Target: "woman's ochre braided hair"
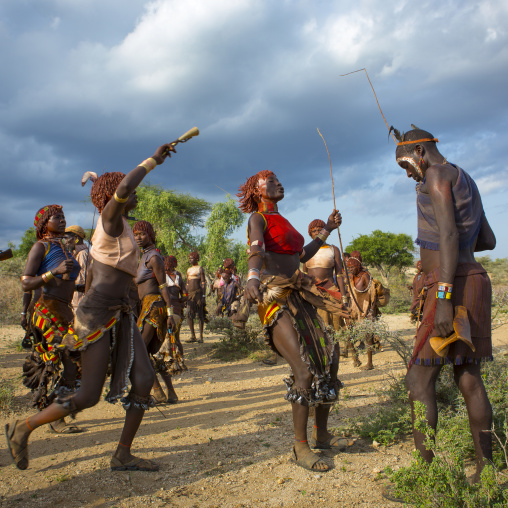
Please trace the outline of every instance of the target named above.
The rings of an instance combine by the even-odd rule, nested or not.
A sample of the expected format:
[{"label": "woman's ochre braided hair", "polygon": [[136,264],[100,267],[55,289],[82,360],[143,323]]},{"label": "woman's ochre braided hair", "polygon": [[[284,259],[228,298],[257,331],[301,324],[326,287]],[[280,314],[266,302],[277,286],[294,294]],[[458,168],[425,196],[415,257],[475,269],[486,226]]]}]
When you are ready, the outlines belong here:
[{"label": "woman's ochre braided hair", "polygon": [[110,172],[103,174],[96,179],[92,179],[93,183],[91,191],[91,198],[92,202],[99,212],[101,213],[109,201],[113,196],[120,183],[126,175],[120,172]]},{"label": "woman's ochre braided hair", "polygon": [[319,219],[315,219],[309,224],[308,229],[308,233],[310,237],[311,235],[311,230],[318,227],[320,228],[324,228],[326,225],[327,224],[323,221]]},{"label": "woman's ochre braided hair", "polygon": [[148,236],[149,237],[152,244],[155,244],[155,239],[156,235],[152,225],[149,222],[142,220],[135,223],[132,229],[133,233],[140,232],[145,232]]},{"label": "woman's ochre braided hair", "polygon": [[166,256],[163,256],[164,265],[165,267],[165,271],[169,271],[171,267],[176,268],[178,263],[176,257],[172,256]]},{"label": "woman's ochre braided hair", "polygon": [[239,199],[239,208],[246,213],[252,213],[258,210],[258,204],[259,196],[258,183],[259,179],[265,179],[274,174],[271,170],[263,170],[252,176],[243,184],[239,187],[239,191],[236,195]]}]

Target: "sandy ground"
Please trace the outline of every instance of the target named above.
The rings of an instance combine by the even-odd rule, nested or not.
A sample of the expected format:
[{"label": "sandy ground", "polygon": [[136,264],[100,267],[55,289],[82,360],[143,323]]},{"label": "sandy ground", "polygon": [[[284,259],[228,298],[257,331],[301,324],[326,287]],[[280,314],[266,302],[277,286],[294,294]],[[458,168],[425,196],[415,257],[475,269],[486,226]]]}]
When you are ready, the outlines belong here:
[{"label": "sandy ground", "polygon": [[[410,440],[388,447],[377,447],[365,440],[357,440],[343,453],[322,452],[323,457],[334,468],[325,474],[300,469],[290,460],[293,436],[290,408],[283,398],[285,389],[282,380],[288,368],[284,361],[273,367],[248,360],[224,363],[211,358],[211,345],[220,339],[208,333],[203,344],[185,344],[189,372],[175,379],[175,387],[181,401],[177,404],[148,411],[134,443],[134,453],[157,461],[161,467],[160,472],[112,472],[108,465],[120,434],[124,413],[122,407],[102,401],[96,406],[78,415],[77,422],[86,432],[75,435],[54,435],[45,427],[39,429],[30,437],[30,468],[21,472],[12,465],[3,438],[0,447],[0,506],[39,507],[139,507],[143,506],[214,507],[309,507],[319,504],[346,507],[380,507],[401,506],[382,499],[378,474],[387,465],[397,468],[408,463],[413,446]],[[340,377],[346,387],[340,403],[330,414],[330,427],[340,427],[347,418],[372,413],[378,398],[376,393],[391,375],[404,372],[403,364],[392,350],[386,349],[374,356],[375,371],[365,372],[353,368],[351,360],[341,362]],[[20,327],[5,327],[0,330],[0,377],[16,379],[18,387],[11,414],[1,414],[3,422],[30,415],[28,391],[20,383],[21,365],[25,354],[15,349],[22,336]],[[410,341],[413,329],[406,316],[389,316],[384,318],[391,329],[399,329]],[[494,332],[494,344],[502,350],[508,347],[508,326]]]}]

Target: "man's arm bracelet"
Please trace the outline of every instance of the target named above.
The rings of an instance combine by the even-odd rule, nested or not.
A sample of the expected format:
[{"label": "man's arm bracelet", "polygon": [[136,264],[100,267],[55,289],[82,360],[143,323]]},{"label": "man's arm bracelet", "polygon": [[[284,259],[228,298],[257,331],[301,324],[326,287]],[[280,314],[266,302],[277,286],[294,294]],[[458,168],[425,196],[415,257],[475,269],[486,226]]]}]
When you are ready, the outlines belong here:
[{"label": "man's arm bracelet", "polygon": [[436,298],[439,299],[449,299],[449,301],[452,297],[453,288],[453,284],[448,283],[438,282],[438,290],[436,293]]},{"label": "man's arm bracelet", "polygon": [[167,287],[167,282],[166,282],[162,284],[161,284],[158,286],[160,290],[161,290]]}]

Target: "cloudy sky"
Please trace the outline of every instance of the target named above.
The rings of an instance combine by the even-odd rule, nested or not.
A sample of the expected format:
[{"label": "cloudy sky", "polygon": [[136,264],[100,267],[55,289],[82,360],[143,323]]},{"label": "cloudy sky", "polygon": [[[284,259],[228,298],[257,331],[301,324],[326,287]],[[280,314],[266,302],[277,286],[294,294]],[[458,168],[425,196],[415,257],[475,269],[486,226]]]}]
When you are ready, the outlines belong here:
[{"label": "cloudy sky", "polygon": [[477,181],[488,218],[499,240],[492,257],[508,257],[506,227],[508,164],[505,154],[508,128],[508,3],[503,0],[376,1],[286,0],[128,0],[36,0],[6,0],[0,4],[0,63],[2,71],[0,102],[1,198],[4,210],[0,236],[0,250],[10,241],[17,243],[39,207],[53,202],[63,204],[68,222],[91,227],[93,206],[83,201],[90,190],[79,183],[83,171],[127,171],[152,154],[158,145],[172,140],[196,124],[202,135],[179,148],[178,154],[150,174],[151,182],[218,202],[225,196],[218,186],[233,194],[247,177],[262,169],[274,170],[287,190],[280,209],[303,234],[313,218],[326,218],[333,206],[328,160],[317,126],[326,138],[333,163],[337,204],[343,215],[342,237],[345,246],[357,234],[367,234],[375,229],[416,235],[415,185],[395,163],[394,148],[364,73],[341,77],[344,73],[366,67],[388,122],[401,130],[409,130],[411,122],[440,138],[439,149],[451,161],[465,168]]}]

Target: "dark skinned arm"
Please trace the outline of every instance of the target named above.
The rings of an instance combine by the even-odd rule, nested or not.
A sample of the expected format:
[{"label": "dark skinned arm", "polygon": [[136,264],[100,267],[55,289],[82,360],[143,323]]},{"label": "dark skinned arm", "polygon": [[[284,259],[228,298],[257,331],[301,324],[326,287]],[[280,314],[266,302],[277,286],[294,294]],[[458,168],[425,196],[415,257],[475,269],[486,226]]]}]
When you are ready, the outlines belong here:
[{"label": "dark skinned arm", "polygon": [[[54,280],[50,280],[47,284],[42,278],[42,275],[37,276],[36,274],[44,258],[45,248],[42,242],[36,242],[30,251],[23,275],[25,278],[21,281],[21,285],[24,292],[32,291],[43,286],[55,284]],[[61,261],[57,268],[51,270],[54,276],[62,274],[69,273],[73,270],[74,263],[73,259]]]},{"label": "dark skinned arm", "polygon": [[[439,231],[440,239],[439,262],[440,270],[439,281],[453,284],[459,256],[459,235],[456,225],[453,205],[452,182],[447,173],[439,170],[444,166],[436,165],[430,167],[426,174],[429,193]],[[453,332],[453,308],[452,301],[447,299],[437,299],[436,313],[434,323],[436,336],[447,337]]]},{"label": "dark skinned arm", "polygon": [[[261,270],[263,264],[264,250],[257,245],[251,246],[254,241],[264,242],[264,230],[265,222],[262,216],[257,213],[253,213],[249,219],[248,226],[248,236],[250,244],[251,255],[253,253],[259,252],[261,256],[252,256],[248,261],[248,269],[256,269]],[[247,281],[244,294],[250,302],[257,301],[261,301],[262,297],[259,291],[260,280],[252,279]]]},{"label": "dark skinned arm", "polygon": [[85,284],[85,293],[88,291],[92,284],[93,278],[93,258],[90,256],[89,264],[87,270]]},{"label": "dark skinned arm", "polygon": [[204,270],[201,266],[200,269],[201,285],[202,291],[202,295],[204,299],[206,295],[206,288],[207,284],[206,283],[206,279],[205,275]]},{"label": "dark skinned arm", "polygon": [[343,273],[344,273],[341,255],[339,249],[335,246],[333,246],[335,263],[335,274],[337,278],[337,284],[340,290],[342,296],[345,296],[347,294],[346,292]]},{"label": "dark skinned arm", "polygon": [[[309,244],[305,245],[303,249],[305,251],[305,255],[299,259],[303,263],[304,263],[313,257],[318,251],[323,244],[318,240],[312,240]],[[327,220],[327,224],[323,227],[330,233],[342,224],[342,218],[339,212],[334,210]]]},{"label": "dark skinned arm", "polygon": [[[156,279],[159,286],[166,283],[166,276],[164,264],[163,260],[157,255],[153,255],[149,261],[148,260],[147,266],[152,269]],[[172,306],[171,301],[171,297],[168,289],[169,288],[165,287],[160,291],[168,309]],[[175,329],[175,324],[172,316],[168,316],[168,329]]]},{"label": "dark skinned arm", "polygon": [[[123,223],[121,219],[125,207],[125,203],[119,203],[113,197],[106,205],[101,214],[104,229],[107,234],[113,237],[117,237],[121,235],[123,231]],[[146,169],[142,166],[137,166],[125,176],[115,191],[119,199],[124,199],[129,197],[143,180],[147,173]],[[163,163],[167,157],[170,157],[170,152],[176,153],[175,148],[168,143],[159,147],[152,157],[159,165]]]},{"label": "dark skinned arm", "polygon": [[23,297],[23,306],[21,318],[21,327],[25,329],[26,330],[28,325],[27,316],[27,314],[28,308],[32,300],[32,295],[33,295],[32,291],[27,291],[29,292],[24,292]]},{"label": "dark skinned arm", "polygon": [[487,250],[493,250],[496,245],[496,238],[494,234],[486,217],[484,212],[482,212],[482,218],[481,227],[477,239],[474,251],[479,252]]},{"label": "dark skinned arm", "polygon": [[185,302],[187,298],[187,291],[186,284],[180,272],[175,272],[179,275],[182,282],[181,291],[182,297],[182,301]]}]

